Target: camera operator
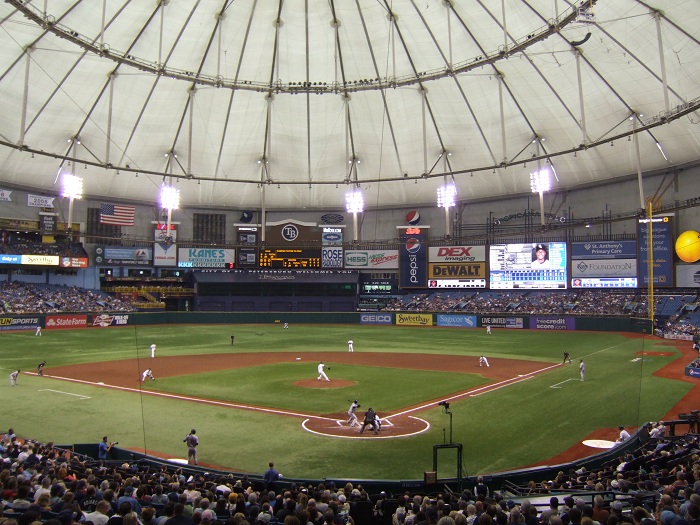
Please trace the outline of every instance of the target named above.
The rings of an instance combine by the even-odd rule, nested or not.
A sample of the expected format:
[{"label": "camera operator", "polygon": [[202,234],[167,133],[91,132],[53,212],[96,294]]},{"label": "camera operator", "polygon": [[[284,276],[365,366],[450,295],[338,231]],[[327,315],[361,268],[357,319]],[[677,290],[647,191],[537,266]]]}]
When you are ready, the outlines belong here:
[{"label": "camera operator", "polygon": [[102,440],[98,446],[98,460],[103,462],[107,460],[108,455],[114,445],[119,444],[116,442],[108,442],[108,437],[104,436]]}]

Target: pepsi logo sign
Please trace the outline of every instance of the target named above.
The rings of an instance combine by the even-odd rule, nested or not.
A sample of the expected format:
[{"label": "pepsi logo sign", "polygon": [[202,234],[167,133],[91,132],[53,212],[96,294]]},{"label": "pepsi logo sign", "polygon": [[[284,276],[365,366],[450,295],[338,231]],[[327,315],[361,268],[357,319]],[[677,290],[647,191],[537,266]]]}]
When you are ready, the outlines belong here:
[{"label": "pepsi logo sign", "polygon": [[415,254],[419,252],[421,248],[421,244],[418,239],[414,238],[408,238],[405,245],[406,249],[409,254]]},{"label": "pepsi logo sign", "polygon": [[414,210],[407,212],[406,219],[407,223],[411,225],[417,225],[420,221],[420,215],[418,211]]}]

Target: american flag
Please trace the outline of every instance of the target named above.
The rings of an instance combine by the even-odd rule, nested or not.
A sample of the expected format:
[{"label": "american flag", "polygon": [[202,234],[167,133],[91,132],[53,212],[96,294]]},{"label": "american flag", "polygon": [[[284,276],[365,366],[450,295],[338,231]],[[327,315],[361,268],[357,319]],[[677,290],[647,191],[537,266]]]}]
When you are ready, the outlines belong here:
[{"label": "american flag", "polygon": [[105,224],[121,226],[134,226],[135,207],[129,206],[105,203],[100,203],[100,223]]}]

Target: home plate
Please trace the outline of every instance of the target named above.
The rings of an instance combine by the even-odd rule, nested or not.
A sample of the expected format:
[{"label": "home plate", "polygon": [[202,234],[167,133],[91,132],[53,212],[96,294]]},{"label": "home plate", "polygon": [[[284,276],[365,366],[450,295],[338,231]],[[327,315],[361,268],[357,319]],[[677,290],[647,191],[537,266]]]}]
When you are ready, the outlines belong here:
[{"label": "home plate", "polygon": [[582,441],[582,444],[589,447],[596,448],[605,449],[609,449],[615,446],[615,442],[607,440],[593,439],[589,439],[591,440],[586,440]]}]

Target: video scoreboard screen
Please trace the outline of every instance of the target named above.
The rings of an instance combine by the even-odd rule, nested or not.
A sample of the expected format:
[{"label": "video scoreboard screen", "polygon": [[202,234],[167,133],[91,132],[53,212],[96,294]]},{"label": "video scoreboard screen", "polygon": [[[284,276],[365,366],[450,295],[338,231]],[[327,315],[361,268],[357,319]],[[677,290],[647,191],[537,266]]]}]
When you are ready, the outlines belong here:
[{"label": "video scoreboard screen", "polygon": [[491,245],[489,261],[490,271],[490,289],[567,289],[567,256],[565,243],[527,243],[519,244]]},{"label": "video scoreboard screen", "polygon": [[271,248],[269,249],[261,249],[259,256],[259,267],[270,269],[310,269],[321,268],[321,249],[309,248]]}]

